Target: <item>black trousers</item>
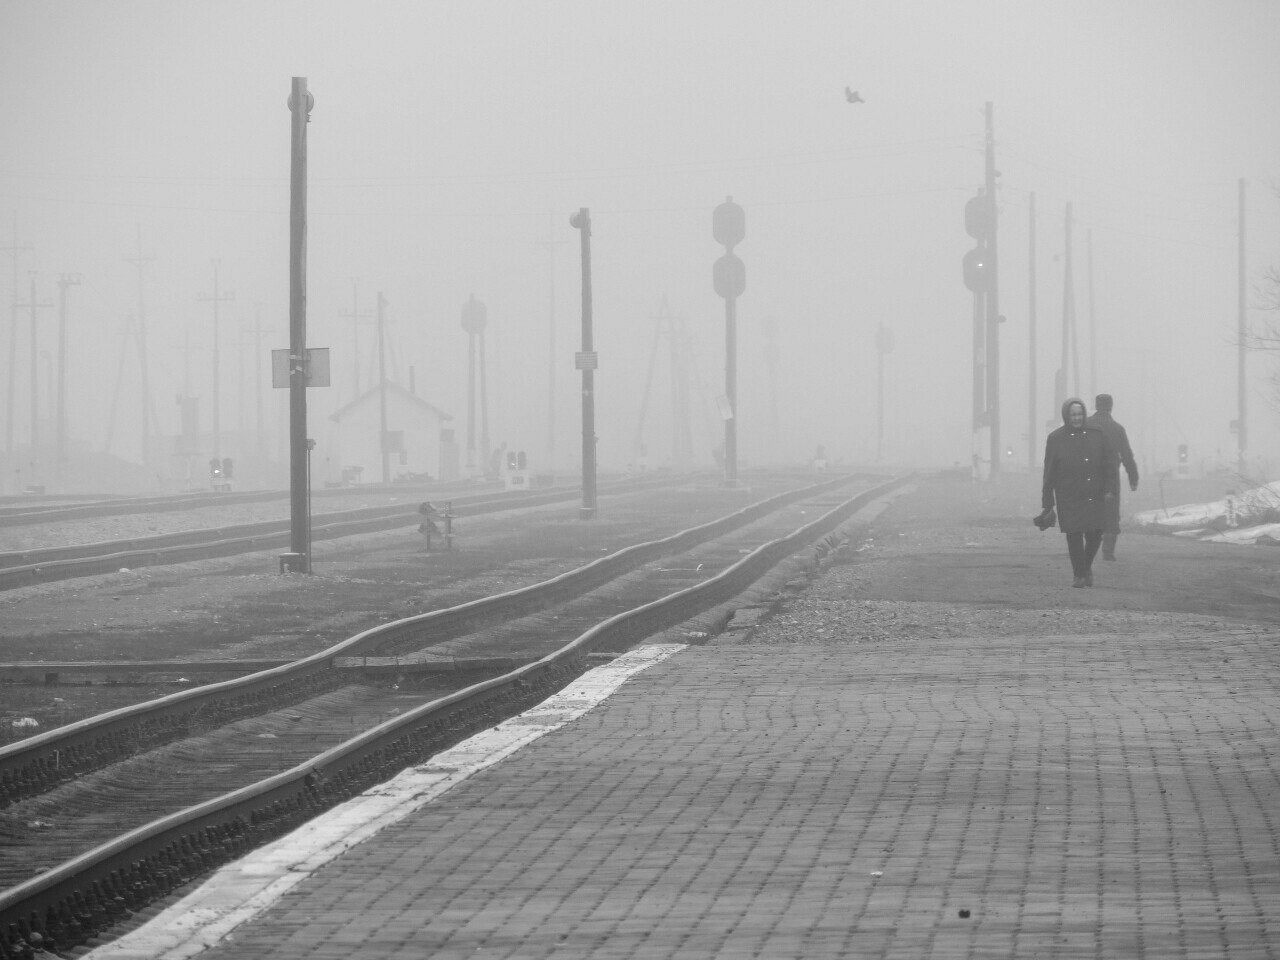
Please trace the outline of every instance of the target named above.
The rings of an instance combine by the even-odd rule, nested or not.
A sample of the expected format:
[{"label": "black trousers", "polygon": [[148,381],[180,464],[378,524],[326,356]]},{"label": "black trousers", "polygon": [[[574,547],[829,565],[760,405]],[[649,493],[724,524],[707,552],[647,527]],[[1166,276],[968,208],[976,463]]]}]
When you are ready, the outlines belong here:
[{"label": "black trousers", "polygon": [[1084,532],[1072,532],[1064,534],[1066,538],[1074,576],[1081,577],[1091,572],[1091,566],[1101,544],[1103,534],[1102,530],[1091,530]]}]

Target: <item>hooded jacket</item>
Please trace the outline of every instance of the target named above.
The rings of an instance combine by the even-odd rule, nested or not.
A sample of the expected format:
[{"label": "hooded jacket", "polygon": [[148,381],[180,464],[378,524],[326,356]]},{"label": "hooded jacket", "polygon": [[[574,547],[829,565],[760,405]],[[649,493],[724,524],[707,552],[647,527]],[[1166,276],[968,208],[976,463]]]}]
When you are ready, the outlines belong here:
[{"label": "hooded jacket", "polygon": [[1070,425],[1069,411],[1076,403],[1087,414],[1083,401],[1078,398],[1068,398],[1061,407],[1063,425],[1050,433],[1046,439],[1042,493],[1042,508],[1056,507],[1059,526],[1063,533],[1071,533],[1103,530],[1106,524],[1105,508],[1108,494],[1113,498],[1117,493],[1118,477],[1111,467],[1115,455],[1104,431],[1085,425],[1075,428]]}]

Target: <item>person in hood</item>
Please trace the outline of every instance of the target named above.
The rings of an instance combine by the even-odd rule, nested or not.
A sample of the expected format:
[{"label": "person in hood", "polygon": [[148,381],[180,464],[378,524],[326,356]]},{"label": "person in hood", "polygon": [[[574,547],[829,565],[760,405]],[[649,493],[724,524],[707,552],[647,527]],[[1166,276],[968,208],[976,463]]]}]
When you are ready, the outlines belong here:
[{"label": "person in hood", "polygon": [[1107,521],[1107,506],[1117,496],[1118,472],[1110,470],[1114,452],[1104,430],[1087,425],[1087,411],[1082,400],[1070,397],[1062,406],[1063,425],[1050,433],[1046,440],[1042,493],[1042,508],[1055,507],[1059,526],[1066,537],[1074,578],[1073,586],[1079,588],[1093,586],[1092,563],[1101,544]]},{"label": "person in hood", "polygon": [[1114,562],[1117,539],[1120,532],[1120,498],[1119,471],[1122,464],[1127,475],[1130,491],[1136,491],[1138,486],[1138,471],[1125,428],[1112,417],[1113,397],[1106,393],[1095,396],[1095,412],[1085,420],[1088,428],[1098,428],[1104,431],[1112,448],[1112,458],[1110,470],[1114,477],[1116,496],[1108,502],[1107,523],[1104,529],[1102,544],[1102,558]]}]

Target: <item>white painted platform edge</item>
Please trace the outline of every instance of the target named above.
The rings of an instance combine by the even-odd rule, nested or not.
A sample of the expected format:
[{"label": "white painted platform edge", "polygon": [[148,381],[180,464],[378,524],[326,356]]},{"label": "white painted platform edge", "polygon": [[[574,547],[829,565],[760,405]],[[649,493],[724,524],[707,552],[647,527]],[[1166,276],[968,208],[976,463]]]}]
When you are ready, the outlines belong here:
[{"label": "white painted platform edge", "polygon": [[278,840],[218,870],[197,889],[137,929],[82,956],[98,960],[184,960],[205,951],[241,925],[258,916],[324,864],[410,814],[478,772],[498,762],[524,746],[579,717],[603,701],[633,675],[684,649],[684,644],[654,644],[629,651],[608,664],[589,671],[559,693],[510,720],[478,734],[329,811]]}]

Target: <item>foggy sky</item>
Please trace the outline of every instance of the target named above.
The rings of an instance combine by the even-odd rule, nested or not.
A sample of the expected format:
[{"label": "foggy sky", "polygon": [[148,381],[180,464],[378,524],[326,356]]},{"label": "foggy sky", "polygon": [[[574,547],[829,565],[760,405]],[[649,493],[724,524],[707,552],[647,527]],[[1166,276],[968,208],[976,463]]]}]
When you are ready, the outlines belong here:
[{"label": "foggy sky", "polygon": [[[468,1],[0,0],[0,246],[19,244],[17,297],[56,301],[59,273],[82,275],[69,292],[72,438],[97,449],[111,430],[120,456],[138,456],[137,387],[116,388],[128,317],[138,314],[136,258],[140,235],[155,418],[162,435],[178,432],[177,393],[200,394],[209,425],[213,262],[228,301],[221,304],[222,429],[252,425],[269,348],[287,346],[290,78],[306,77],[316,102],[309,127],[308,344],[331,348],[334,386],[309,392],[311,436],[322,437],[326,415],[351,399],[358,350],[363,388],[371,385],[374,327],[341,316],[387,297],[393,375],[464,425],[466,341],[459,314],[470,293],[487,302],[491,438],[546,458],[551,278],[555,296],[557,466],[572,467],[578,452],[579,237],[567,220],[580,206],[592,210],[600,463],[621,468],[634,459],[647,361],[664,301],[693,336],[695,455],[704,463],[721,435],[714,400],[723,390],[723,303],[711,287],[711,210],[729,195],[745,208],[747,291],[739,303],[739,451],[742,462],[804,462],[821,443],[833,459],[873,464],[876,452],[876,328],[882,322],[896,334],[886,365],[886,463],[931,466],[970,461],[971,300],[961,281],[964,203],[982,183],[983,104],[994,103],[1000,194],[1003,437],[1017,469],[1028,465],[1028,207],[1037,196],[1038,438],[1042,445],[1061,351],[1063,207],[1072,202],[1082,395],[1110,391],[1142,465],[1164,470],[1185,442],[1199,459],[1235,460],[1237,180],[1247,179],[1250,280],[1280,263],[1280,66],[1280,5],[1264,0],[817,2]],[[1269,356],[1250,358],[1250,456],[1280,464]],[[670,455],[670,399],[661,351],[644,430],[654,465]],[[28,434],[28,314],[19,313],[16,420],[19,443]],[[53,364],[57,308],[39,314],[40,379]],[[778,428],[770,409],[766,324],[777,327]],[[8,376],[9,310],[0,311],[0,377]],[[284,392],[266,389],[267,419],[279,430]],[[11,256],[0,257],[0,297],[11,298]],[[1090,310],[1086,240],[1091,237],[1093,296]],[[867,103],[846,104],[844,86],[860,90]]]}]

